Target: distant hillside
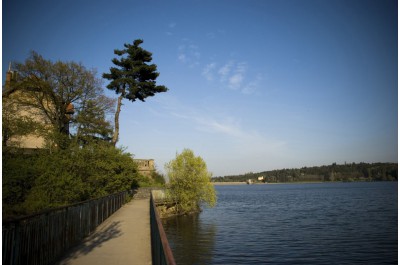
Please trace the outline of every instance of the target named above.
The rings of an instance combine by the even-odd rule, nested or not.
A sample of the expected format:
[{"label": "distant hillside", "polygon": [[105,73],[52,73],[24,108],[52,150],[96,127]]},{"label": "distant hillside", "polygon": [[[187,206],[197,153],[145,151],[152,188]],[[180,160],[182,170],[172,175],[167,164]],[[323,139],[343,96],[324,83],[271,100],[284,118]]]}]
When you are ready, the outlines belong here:
[{"label": "distant hillside", "polygon": [[299,169],[284,169],[260,172],[256,174],[252,172],[240,175],[235,175],[220,177],[216,177],[211,180],[214,182],[243,182],[249,179],[256,180],[260,177],[263,176],[267,182],[273,183],[276,182],[297,182],[320,181],[398,181],[398,163],[355,163],[339,165],[335,163],[331,164],[333,165],[325,166],[304,167]]}]

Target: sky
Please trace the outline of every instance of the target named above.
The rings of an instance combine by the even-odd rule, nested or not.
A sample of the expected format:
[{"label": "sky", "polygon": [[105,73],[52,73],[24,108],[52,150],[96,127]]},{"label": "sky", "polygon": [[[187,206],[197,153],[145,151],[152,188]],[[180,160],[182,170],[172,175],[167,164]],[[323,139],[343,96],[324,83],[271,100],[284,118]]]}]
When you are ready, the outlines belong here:
[{"label": "sky", "polygon": [[[131,43],[136,39],[143,39],[142,47],[151,52],[159,74],[156,84],[168,86],[169,91],[155,95],[144,102],[123,102],[120,120],[120,139],[118,144],[137,158],[154,159],[158,170],[163,174],[165,165],[186,147],[201,156],[214,176],[221,176],[277,169],[359,162],[398,162],[398,1],[378,0],[371,1],[365,0],[272,0],[132,1],[38,0],[3,0],[2,13],[2,69],[3,81],[9,62],[24,62],[32,49],[47,59],[80,62],[88,68],[97,69],[98,78],[112,66],[113,49],[122,49],[124,43]],[[107,81],[102,84],[107,95],[116,99],[116,94],[106,89]]]}]

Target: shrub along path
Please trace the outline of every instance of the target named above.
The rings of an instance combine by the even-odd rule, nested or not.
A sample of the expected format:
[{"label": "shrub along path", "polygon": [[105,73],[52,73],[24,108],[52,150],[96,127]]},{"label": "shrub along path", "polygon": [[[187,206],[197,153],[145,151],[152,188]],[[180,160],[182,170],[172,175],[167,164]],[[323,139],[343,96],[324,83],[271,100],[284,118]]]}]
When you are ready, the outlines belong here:
[{"label": "shrub along path", "polygon": [[74,248],[68,253],[56,264],[61,265],[111,265],[127,264],[148,265],[152,265],[151,254],[150,223],[150,218],[149,207],[150,203],[149,198],[136,198],[136,197],[125,205],[100,225],[93,234],[85,239],[81,244]]}]

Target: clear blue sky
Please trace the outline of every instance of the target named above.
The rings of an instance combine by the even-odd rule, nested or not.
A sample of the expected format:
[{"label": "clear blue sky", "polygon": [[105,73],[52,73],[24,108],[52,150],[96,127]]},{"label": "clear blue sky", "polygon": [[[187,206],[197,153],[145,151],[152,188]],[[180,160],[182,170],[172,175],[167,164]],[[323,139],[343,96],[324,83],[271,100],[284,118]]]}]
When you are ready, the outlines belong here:
[{"label": "clear blue sky", "polygon": [[377,0],[373,1],[355,0],[315,1],[259,0],[149,1],[101,1],[3,0],[3,63],[3,77],[10,61],[24,61],[30,50],[35,50],[47,59],[77,61],[89,68],[97,68],[99,77],[112,66],[113,50],[140,38],[144,40],[142,47],[153,53],[153,63],[157,64],[159,73],[158,84],[168,86],[169,91],[148,99],[145,103],[125,101],[121,114],[120,145],[125,147],[138,158],[154,158],[159,170],[164,171],[164,164],[185,148],[189,148],[202,157],[215,176],[276,169],[349,162],[398,162],[398,59],[397,1]]}]

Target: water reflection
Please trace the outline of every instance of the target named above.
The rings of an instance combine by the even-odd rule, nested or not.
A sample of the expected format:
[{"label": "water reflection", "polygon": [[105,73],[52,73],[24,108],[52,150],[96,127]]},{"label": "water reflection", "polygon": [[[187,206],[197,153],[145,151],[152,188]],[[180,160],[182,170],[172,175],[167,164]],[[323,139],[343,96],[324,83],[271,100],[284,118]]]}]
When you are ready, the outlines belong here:
[{"label": "water reflection", "polygon": [[[168,218],[163,220],[163,225],[166,232],[177,264],[211,264],[212,262],[213,252],[215,244],[215,237],[217,228],[214,224],[206,223],[200,219],[200,213],[187,216],[181,216]],[[196,255],[188,255],[188,253],[200,253]]]}]

